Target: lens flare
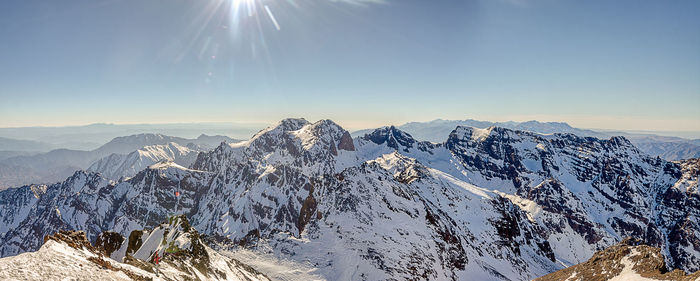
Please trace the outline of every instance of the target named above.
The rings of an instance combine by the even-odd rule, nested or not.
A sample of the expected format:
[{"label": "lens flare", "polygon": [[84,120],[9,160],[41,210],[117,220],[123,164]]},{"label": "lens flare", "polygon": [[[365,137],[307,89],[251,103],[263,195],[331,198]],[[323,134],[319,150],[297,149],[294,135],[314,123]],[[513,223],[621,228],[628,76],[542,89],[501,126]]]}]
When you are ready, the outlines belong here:
[{"label": "lens flare", "polygon": [[[193,3],[199,11],[193,21],[189,23],[184,39],[177,49],[178,55],[175,61],[180,61],[190,54],[195,54],[197,60],[207,63],[208,67],[203,73],[203,79],[208,83],[221,76],[215,73],[222,69],[222,64],[227,66],[232,76],[239,66],[251,67],[250,59],[255,61],[252,65],[260,68],[274,76],[274,67],[270,53],[271,47],[277,49],[285,47],[270,44],[279,44],[279,40],[272,38],[276,33],[291,30],[295,32],[304,32],[296,29],[307,14],[314,12],[321,12],[319,3],[324,2],[328,5],[356,4],[353,6],[364,6],[370,3],[384,3],[384,0],[200,0]],[[289,22],[289,28],[285,31],[285,21]]]}]

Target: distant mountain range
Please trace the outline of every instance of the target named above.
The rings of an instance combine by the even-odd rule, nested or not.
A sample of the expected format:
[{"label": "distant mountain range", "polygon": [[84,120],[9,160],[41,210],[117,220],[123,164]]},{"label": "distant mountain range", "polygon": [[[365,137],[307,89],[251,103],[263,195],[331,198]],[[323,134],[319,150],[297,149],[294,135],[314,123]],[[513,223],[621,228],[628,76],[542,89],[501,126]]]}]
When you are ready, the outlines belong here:
[{"label": "distant mountain range", "polygon": [[[422,141],[394,126],[382,127],[355,138],[333,121],[323,120],[312,123],[302,119],[285,119],[240,143],[223,143],[211,150],[200,153],[189,167],[163,160],[116,182],[96,172],[77,171],[64,181],[49,185],[29,185],[0,191],[0,256],[0,266],[20,267],[25,251],[56,256],[56,243],[42,246],[42,237],[67,229],[85,231],[86,239],[95,244],[106,230],[116,233],[114,250],[126,245],[124,257],[119,250],[105,259],[131,271],[133,259],[142,260],[144,268],[153,267],[152,251],[161,251],[179,239],[180,230],[167,237],[162,234],[167,229],[179,229],[177,224],[162,224],[173,214],[185,215],[204,243],[220,254],[246,252],[312,267],[313,274],[330,280],[530,280],[589,260],[595,253],[631,237],[657,249],[665,261],[664,270],[678,268],[690,273],[700,269],[700,198],[698,189],[699,159],[672,162],[647,155],[624,137],[597,138],[558,133],[544,134],[498,127],[478,128],[458,125],[440,142]],[[279,268],[262,265],[252,270],[237,266],[230,269],[265,276],[279,276]],[[164,138],[158,149],[137,151],[162,153],[172,140]],[[639,255],[622,253],[613,257],[635,259]],[[562,273],[569,277],[575,272],[589,272],[584,268]],[[105,162],[134,163],[117,158]],[[611,260],[623,265],[626,259]],[[177,152],[186,150],[172,145]]]},{"label": "distant mountain range", "polygon": [[[92,150],[117,137],[142,134],[158,134],[188,138],[195,138],[201,134],[212,135],[223,135],[238,139],[248,139],[255,133],[269,125],[262,123],[184,123],[176,124],[94,124],[82,126],[50,127],[34,127],[0,128],[0,151],[28,151],[45,152],[51,149]],[[20,146],[16,145],[10,146],[2,138],[22,140],[28,140]]]},{"label": "distant mountain range", "polygon": [[49,151],[53,146],[47,143],[36,141],[15,139],[0,137],[0,151],[6,151],[29,152],[42,152]]},{"label": "distant mountain range", "polygon": [[[537,121],[517,122],[510,121],[506,122],[497,122],[481,121],[469,119],[465,120],[443,120],[439,119],[428,122],[412,122],[396,127],[409,133],[417,139],[434,142],[443,141],[456,126],[466,126],[478,128],[487,128],[492,126],[524,131],[529,131],[542,134],[565,133],[574,134],[578,136],[594,137],[604,139],[614,136],[623,136],[630,140],[633,144],[646,153],[654,157],[658,156],[667,160],[680,160],[700,157],[700,139],[686,139],[678,137],[662,136],[650,134],[628,133],[629,132],[598,131],[575,128],[564,122],[541,122]],[[372,130],[361,130],[353,133],[352,136],[361,136]]]},{"label": "distant mountain range", "polygon": [[[94,150],[79,150],[59,149],[37,154],[13,156],[0,160],[0,189],[29,184],[46,184],[58,182],[73,174],[77,170],[83,170],[91,167],[97,171],[105,172],[108,177],[115,176],[120,173],[127,173],[119,176],[131,175],[125,171],[135,171],[127,166],[132,165],[138,170],[145,168],[149,165],[162,160],[181,161],[186,165],[192,162],[198,152],[207,150],[217,146],[222,142],[237,142],[237,140],[224,136],[213,136],[201,135],[195,139],[189,139],[156,134],[140,134],[116,138]],[[107,167],[100,163],[106,162],[99,160],[106,157],[110,159],[111,165],[123,165],[121,171],[106,171]],[[132,162],[116,164],[117,158]],[[187,148],[185,153],[183,146]],[[141,156],[137,157],[133,153]]]}]

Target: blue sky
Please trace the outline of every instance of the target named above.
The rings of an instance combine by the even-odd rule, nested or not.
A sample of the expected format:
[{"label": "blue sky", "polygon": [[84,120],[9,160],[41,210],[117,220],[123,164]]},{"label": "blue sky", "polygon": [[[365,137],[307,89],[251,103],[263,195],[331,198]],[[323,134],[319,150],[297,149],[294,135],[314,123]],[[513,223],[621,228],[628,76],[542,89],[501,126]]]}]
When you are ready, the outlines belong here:
[{"label": "blue sky", "polygon": [[[457,119],[566,121],[577,127],[637,130],[700,131],[700,6],[700,1],[587,0],[463,0],[459,1],[425,0],[344,1],[314,0],[67,0],[61,1],[25,0],[2,2],[0,20],[0,127],[76,125],[100,122],[118,123],[233,122],[272,122],[285,117],[330,118],[351,129],[436,119]],[[237,17],[232,6],[240,7]]]}]

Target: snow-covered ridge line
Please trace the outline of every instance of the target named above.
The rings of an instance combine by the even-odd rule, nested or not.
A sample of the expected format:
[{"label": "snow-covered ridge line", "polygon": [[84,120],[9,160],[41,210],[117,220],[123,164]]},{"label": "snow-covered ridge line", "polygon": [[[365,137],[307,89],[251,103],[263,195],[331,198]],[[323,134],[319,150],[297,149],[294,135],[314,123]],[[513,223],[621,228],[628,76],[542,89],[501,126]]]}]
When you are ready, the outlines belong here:
[{"label": "snow-covered ridge line", "polygon": [[113,154],[97,161],[90,166],[87,170],[93,172],[97,172],[110,179],[117,180],[123,177],[133,177],[135,174],[144,169],[164,161],[175,163],[184,167],[188,167],[193,163],[200,152],[205,151],[205,148],[192,144],[184,146],[171,142],[164,145],[158,145],[146,146],[126,155],[118,154]]},{"label": "snow-covered ridge line", "polygon": [[344,129],[328,119],[312,123],[301,119],[288,119],[255,135],[251,140],[233,145],[223,143],[212,151],[199,153],[192,166],[145,169],[130,178],[111,183],[95,173],[78,173],[61,184],[48,186],[43,194],[28,189],[0,192],[0,226],[7,230],[0,241],[0,252],[5,256],[39,248],[26,233],[47,233],[61,228],[84,229],[91,240],[103,231],[112,230],[126,237],[133,229],[156,228],[163,218],[175,213],[185,214],[196,230],[225,245],[236,245],[316,268],[314,273],[332,281],[362,275],[369,279],[406,278],[439,279],[526,280],[587,260],[596,250],[613,244],[626,236],[635,236],[664,249],[673,267],[690,268],[698,265],[698,250],[682,246],[696,242],[698,197],[690,192],[697,183],[697,169],[649,157],[621,139],[602,140],[571,135],[544,135],[494,128],[474,139],[468,129],[458,127],[444,143],[421,142],[394,127],[386,127],[352,140]]},{"label": "snow-covered ridge line", "polygon": [[265,275],[234,259],[223,256],[201,242],[199,233],[192,229],[184,216],[176,216],[152,230],[135,231],[127,238],[112,232],[102,233],[93,247],[82,231],[62,231],[45,237],[43,246],[37,251],[0,259],[0,278],[16,280],[79,279],[90,279],[99,278],[107,280],[184,280],[269,280]]},{"label": "snow-covered ridge line", "polygon": [[[415,122],[407,123],[397,127],[398,128],[412,134],[416,139],[434,142],[442,142],[458,126],[473,127],[483,129],[491,127],[501,127],[515,130],[535,132],[540,134],[569,133],[582,137],[595,137],[601,139],[608,139],[613,136],[623,136],[630,140],[633,144],[646,153],[654,157],[658,156],[669,161],[673,160],[690,159],[700,157],[700,148],[698,140],[693,140],[676,137],[658,136],[660,135],[608,131],[602,132],[584,129],[574,128],[565,123],[557,122],[540,122],[536,121],[520,122],[494,122],[471,120],[436,120],[428,122]],[[370,130],[364,130],[352,133],[355,136],[363,135]]]}]

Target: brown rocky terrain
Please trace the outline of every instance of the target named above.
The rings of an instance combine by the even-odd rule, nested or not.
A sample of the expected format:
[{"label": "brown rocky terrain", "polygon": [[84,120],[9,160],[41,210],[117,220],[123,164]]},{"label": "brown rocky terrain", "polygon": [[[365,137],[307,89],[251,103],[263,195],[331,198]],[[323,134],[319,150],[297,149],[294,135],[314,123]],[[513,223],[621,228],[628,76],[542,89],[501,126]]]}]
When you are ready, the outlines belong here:
[{"label": "brown rocky terrain", "polygon": [[588,261],[546,275],[533,280],[538,281],[550,281],[561,280],[574,281],[578,280],[593,281],[600,281],[616,279],[625,280],[662,280],[695,281],[700,280],[700,271],[689,274],[679,269],[668,270],[663,256],[659,248],[641,244],[638,239],[627,238],[621,242],[602,251],[597,252]]}]

